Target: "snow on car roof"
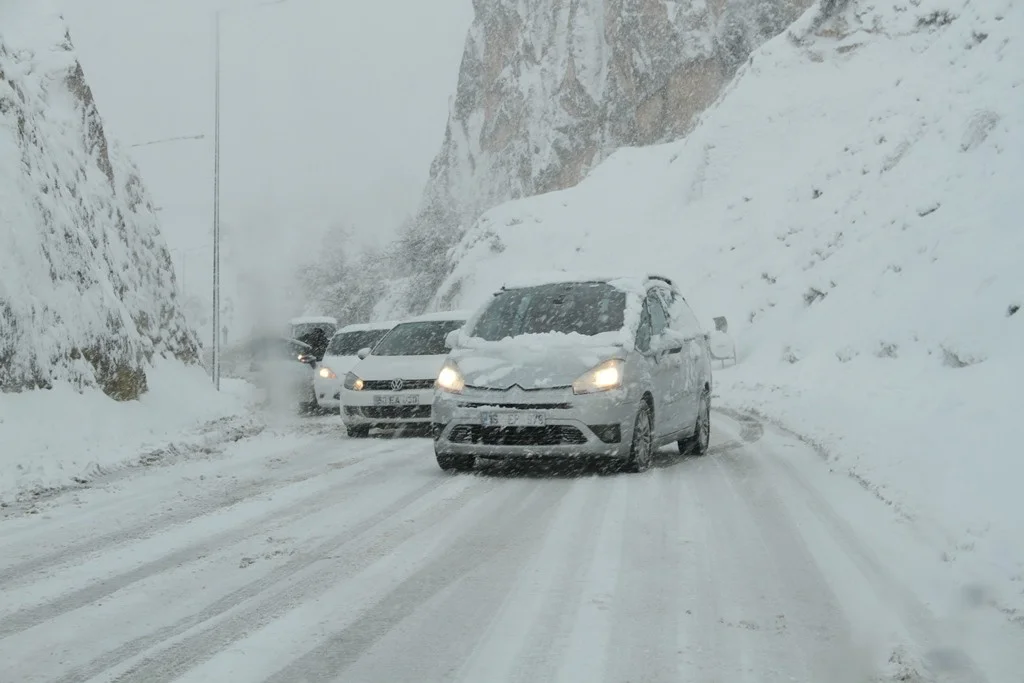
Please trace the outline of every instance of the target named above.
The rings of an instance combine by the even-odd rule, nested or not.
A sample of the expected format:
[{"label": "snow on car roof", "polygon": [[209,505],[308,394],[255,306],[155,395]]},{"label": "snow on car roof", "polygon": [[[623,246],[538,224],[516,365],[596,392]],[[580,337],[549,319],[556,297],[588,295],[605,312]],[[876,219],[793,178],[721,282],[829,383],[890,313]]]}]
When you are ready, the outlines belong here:
[{"label": "snow on car roof", "polygon": [[624,289],[641,289],[650,279],[656,279],[672,285],[671,279],[660,274],[632,275],[611,274],[607,272],[550,272],[522,274],[507,279],[503,285],[504,289],[513,289],[551,284],[566,283],[595,282],[605,282]]},{"label": "snow on car roof", "polygon": [[455,311],[432,312],[410,318],[401,322],[405,323],[412,322],[468,320],[474,311],[470,310],[457,310]]},{"label": "snow on car roof", "polygon": [[324,323],[328,324],[337,325],[337,319],[329,316],[306,316],[293,318],[289,322],[290,325],[295,325],[311,323],[316,324],[320,324]]},{"label": "snow on car roof", "polygon": [[350,324],[338,330],[335,335],[349,332],[375,330],[381,330],[390,329],[397,325],[400,321],[385,321],[365,323],[358,323]]}]

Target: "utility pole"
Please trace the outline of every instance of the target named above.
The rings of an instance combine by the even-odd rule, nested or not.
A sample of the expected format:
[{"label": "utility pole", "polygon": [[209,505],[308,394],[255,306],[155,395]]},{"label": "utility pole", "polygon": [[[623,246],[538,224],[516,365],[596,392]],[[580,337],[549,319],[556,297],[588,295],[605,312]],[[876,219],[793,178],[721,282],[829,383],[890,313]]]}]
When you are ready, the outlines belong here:
[{"label": "utility pole", "polygon": [[[221,40],[220,29],[222,8],[214,11],[215,51],[214,164],[213,264],[212,321],[212,364],[211,371],[213,382],[217,390],[220,390],[220,288],[220,240],[221,236],[220,223],[220,129],[221,87]],[[251,8],[280,4],[288,0],[267,0],[269,1],[247,6]]]},{"label": "utility pole", "polygon": [[216,389],[220,391],[220,213],[220,64],[220,10],[216,10],[215,15],[215,116],[214,129],[214,205],[213,228],[213,281],[212,304],[212,357],[211,374]]}]

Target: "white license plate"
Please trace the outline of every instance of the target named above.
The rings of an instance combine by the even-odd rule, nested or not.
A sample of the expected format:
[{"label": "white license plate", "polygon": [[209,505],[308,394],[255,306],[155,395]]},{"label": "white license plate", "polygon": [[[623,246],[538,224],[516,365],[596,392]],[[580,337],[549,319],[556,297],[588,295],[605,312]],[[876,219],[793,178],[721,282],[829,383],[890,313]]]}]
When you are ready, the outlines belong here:
[{"label": "white license plate", "polygon": [[481,414],[481,418],[482,426],[487,427],[542,427],[546,425],[545,414],[538,412],[517,411],[515,412],[486,412]]},{"label": "white license plate", "polygon": [[419,404],[419,396],[414,394],[400,395],[402,394],[392,395],[383,394],[385,395],[375,395],[373,401],[375,406],[390,406],[413,405]]}]

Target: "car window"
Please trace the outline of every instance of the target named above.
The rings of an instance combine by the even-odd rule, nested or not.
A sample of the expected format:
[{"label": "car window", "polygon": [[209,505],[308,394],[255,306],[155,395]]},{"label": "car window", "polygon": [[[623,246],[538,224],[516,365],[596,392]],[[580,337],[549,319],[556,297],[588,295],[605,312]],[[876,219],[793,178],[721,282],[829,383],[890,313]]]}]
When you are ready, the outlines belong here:
[{"label": "car window", "polygon": [[474,325],[471,335],[489,342],[526,334],[557,333],[576,333],[588,336],[621,329],[624,323],[626,293],[602,281],[579,283],[561,283],[506,290],[495,295]]},{"label": "car window", "polygon": [[636,349],[642,352],[646,352],[650,350],[652,335],[652,326],[651,317],[647,301],[645,301],[642,309],[640,322],[638,328],[635,341]]},{"label": "car window", "polygon": [[373,349],[372,356],[400,356],[443,355],[449,352],[444,342],[448,333],[464,325],[464,320],[452,320],[450,321],[428,321],[403,323],[398,325],[385,335]]},{"label": "car window", "polygon": [[355,356],[360,349],[373,346],[387,333],[388,329],[351,331],[337,334],[332,338],[327,350],[327,355],[340,356]]},{"label": "car window", "polygon": [[658,335],[664,332],[668,325],[668,320],[663,305],[657,296],[653,292],[648,296],[647,307],[650,315],[652,335]]},{"label": "car window", "polygon": [[675,317],[677,322],[676,327],[688,337],[700,334],[701,330],[696,317],[684,299],[680,298],[676,300],[674,308]]}]

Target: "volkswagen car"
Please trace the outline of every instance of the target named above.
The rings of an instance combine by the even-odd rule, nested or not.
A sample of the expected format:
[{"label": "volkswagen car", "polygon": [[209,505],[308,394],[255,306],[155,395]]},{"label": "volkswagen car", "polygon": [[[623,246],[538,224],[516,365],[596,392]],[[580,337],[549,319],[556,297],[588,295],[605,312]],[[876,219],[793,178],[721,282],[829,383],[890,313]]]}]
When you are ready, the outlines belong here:
[{"label": "volkswagen car", "polygon": [[433,394],[436,379],[447,355],[446,337],[464,324],[468,316],[467,312],[444,312],[424,315],[395,325],[375,346],[361,349],[357,354],[361,359],[345,376],[341,392],[342,418],[350,437],[365,437],[373,427],[392,428],[419,426],[429,429]]},{"label": "volkswagen car", "polygon": [[323,409],[335,411],[339,410],[341,405],[340,394],[344,377],[359,360],[358,353],[360,349],[373,347],[397,322],[370,323],[352,324],[344,327],[334,334],[329,343],[322,361],[318,365],[314,377],[314,387],[318,404]]},{"label": "volkswagen car", "polygon": [[499,458],[600,456],[635,472],[649,468],[656,448],[675,442],[682,453],[704,454],[709,445],[712,374],[707,336],[678,289],[667,277],[643,277],[574,279],[503,288],[448,341],[452,349],[438,376],[432,414],[436,461],[443,470],[467,470],[474,466],[476,456]]}]

